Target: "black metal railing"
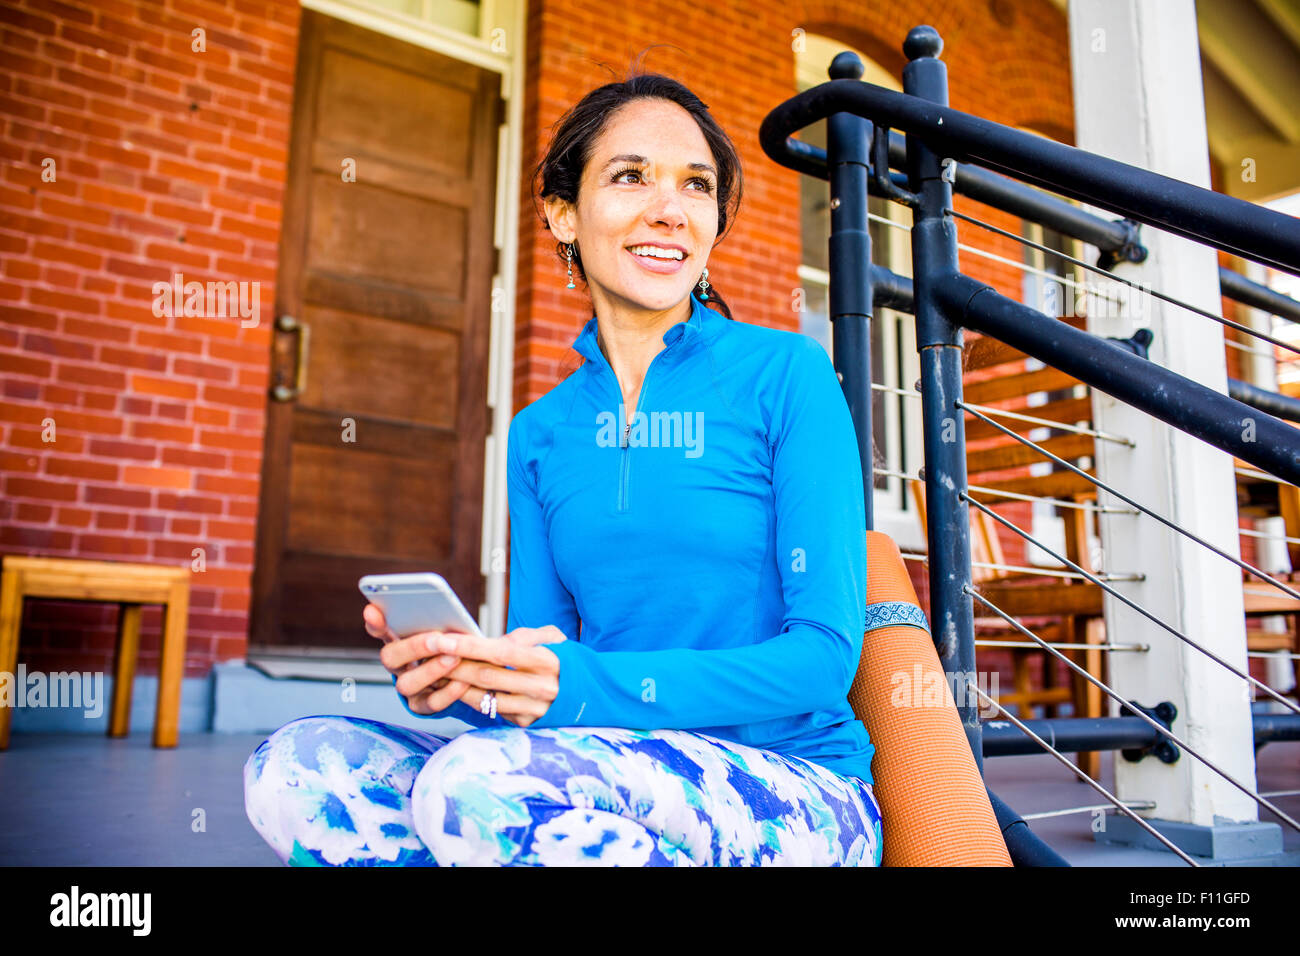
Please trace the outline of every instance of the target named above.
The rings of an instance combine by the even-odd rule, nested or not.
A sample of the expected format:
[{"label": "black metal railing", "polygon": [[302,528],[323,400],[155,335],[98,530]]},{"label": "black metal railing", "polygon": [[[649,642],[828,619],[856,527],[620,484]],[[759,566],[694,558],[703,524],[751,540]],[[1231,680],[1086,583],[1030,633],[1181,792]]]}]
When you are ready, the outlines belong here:
[{"label": "black metal railing", "polygon": [[[952,210],[953,191],[1091,243],[1102,255],[1097,270],[1145,259],[1140,223],[1300,276],[1300,224],[1293,217],[947,108],[947,68],[938,57],[943,43],[931,27],[918,27],[908,34],[902,94],[861,82],[862,63],[850,52],[836,56],[827,82],[803,92],[770,111],[759,130],[762,147],[773,161],[831,183],[829,314],[832,322],[834,359],[859,438],[868,529],[873,523],[871,320],[877,306],[915,315],[924,449],[931,629],[946,672],[975,673],[974,603],[977,599],[1115,699],[1126,716],[1075,721],[1020,721],[998,708],[1021,734],[1073,767],[1043,735],[1073,750],[1114,750],[1176,758],[1181,747],[1297,830],[1300,823],[1191,748],[1170,729],[1175,716],[1166,705],[1149,709],[1126,701],[980,595],[971,585],[970,506],[1025,534],[969,495],[966,469],[965,414],[996,424],[962,399],[962,328],[979,331],[1292,484],[1300,483],[1300,432],[1273,415],[1300,421],[1300,402],[1235,381],[1226,396],[1147,360],[1139,341],[1118,342],[1082,332],[961,273],[958,265],[957,219],[976,221]],[[870,190],[913,209],[911,281],[872,264],[866,199]],[[1289,708],[1291,715],[1256,715],[1256,741],[1300,736],[1300,708],[1161,621],[1153,621]],[[985,740],[978,714],[984,694],[972,686],[957,708],[978,766],[986,754],[1024,752],[1001,723]],[[989,794],[1017,865],[1063,865],[1006,804]],[[1220,270],[1222,294],[1286,319],[1300,322],[1300,304],[1228,270]],[[1300,592],[1189,533],[1099,481],[1100,487],[1294,597]],[[1195,862],[1084,774],[1075,772],[1187,862]],[[824,152],[791,136],[822,118],[828,121]],[[1201,314],[1279,347],[1300,351],[1274,337],[1193,307]],[[1150,617],[1098,576],[1055,554],[1065,565]],[[1112,222],[1025,183],[1119,214]],[[1239,424],[1248,415],[1256,429],[1247,440]],[[1074,467],[1007,430],[1061,465]],[[1158,290],[1142,290],[1191,309]]]}]

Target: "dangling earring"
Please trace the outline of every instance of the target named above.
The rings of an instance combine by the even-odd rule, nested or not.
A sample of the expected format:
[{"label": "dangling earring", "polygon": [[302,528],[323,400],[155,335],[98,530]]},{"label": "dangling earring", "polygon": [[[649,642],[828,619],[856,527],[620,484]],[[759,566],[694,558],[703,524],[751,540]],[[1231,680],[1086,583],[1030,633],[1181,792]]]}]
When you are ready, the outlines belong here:
[{"label": "dangling earring", "polygon": [[572,243],[569,243],[565,252],[566,257],[568,261],[568,282],[567,289],[575,289],[576,287],[573,282],[572,273],[572,262],[574,247]]},{"label": "dangling earring", "polygon": [[701,299],[708,300],[708,295],[709,284],[707,281],[708,271],[707,267],[705,267],[701,278],[698,283],[700,290],[700,295]]}]

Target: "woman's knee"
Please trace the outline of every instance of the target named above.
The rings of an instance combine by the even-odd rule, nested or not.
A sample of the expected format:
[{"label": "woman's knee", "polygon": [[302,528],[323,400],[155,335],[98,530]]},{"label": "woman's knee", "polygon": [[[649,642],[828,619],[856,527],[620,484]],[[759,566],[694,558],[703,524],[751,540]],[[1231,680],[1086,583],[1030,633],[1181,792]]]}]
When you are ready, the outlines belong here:
[{"label": "woman's knee", "polygon": [[270,843],[282,860],[313,853],[330,863],[373,858],[389,861],[428,856],[410,831],[409,795],[415,779],[431,751],[442,744],[440,739],[373,721],[341,716],[313,716],[292,721],[271,734],[244,763],[245,814],[257,831]]},{"label": "woman's knee", "polygon": [[430,759],[418,776],[412,794],[412,811],[417,834],[442,865],[693,865],[692,858],[627,813],[594,806],[562,762],[538,758],[537,749],[565,746],[555,733],[513,728],[480,729],[458,736]]}]

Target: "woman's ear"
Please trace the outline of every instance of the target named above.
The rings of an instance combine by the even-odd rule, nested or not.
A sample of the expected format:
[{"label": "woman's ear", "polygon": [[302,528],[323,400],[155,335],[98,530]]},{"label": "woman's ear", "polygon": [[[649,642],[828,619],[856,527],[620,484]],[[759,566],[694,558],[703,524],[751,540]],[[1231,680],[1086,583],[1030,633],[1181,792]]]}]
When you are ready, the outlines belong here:
[{"label": "woman's ear", "polygon": [[573,227],[573,208],[566,200],[552,196],[543,201],[547,218],[551,231],[560,242],[570,243],[574,240],[576,233]]}]

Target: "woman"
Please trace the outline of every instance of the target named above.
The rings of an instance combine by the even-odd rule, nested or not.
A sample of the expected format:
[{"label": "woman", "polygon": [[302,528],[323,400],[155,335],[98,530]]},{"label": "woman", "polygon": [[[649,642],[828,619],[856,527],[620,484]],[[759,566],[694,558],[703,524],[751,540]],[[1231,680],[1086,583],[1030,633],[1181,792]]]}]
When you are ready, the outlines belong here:
[{"label": "woman", "polygon": [[871,789],[872,744],[845,700],[862,647],[865,597],[863,485],[852,422],[833,368],[821,346],[806,336],[737,322],[708,280],[707,258],[740,203],[741,175],[736,149],[697,97],[673,79],[649,73],[593,90],[562,119],[539,170],[546,227],[558,237],[572,290],[574,271],[589,287],[595,313],[573,344],[587,363],[512,420],[507,442],[511,556],[508,634],[498,639],[428,632],[398,639],[373,604],[363,614],[409,713],[460,717],[476,727],[453,738],[345,717],[308,717],[278,730],[250,758],[244,771],[249,818],[286,862],[305,865],[598,864],[649,865],[880,864],[880,813]]}]

